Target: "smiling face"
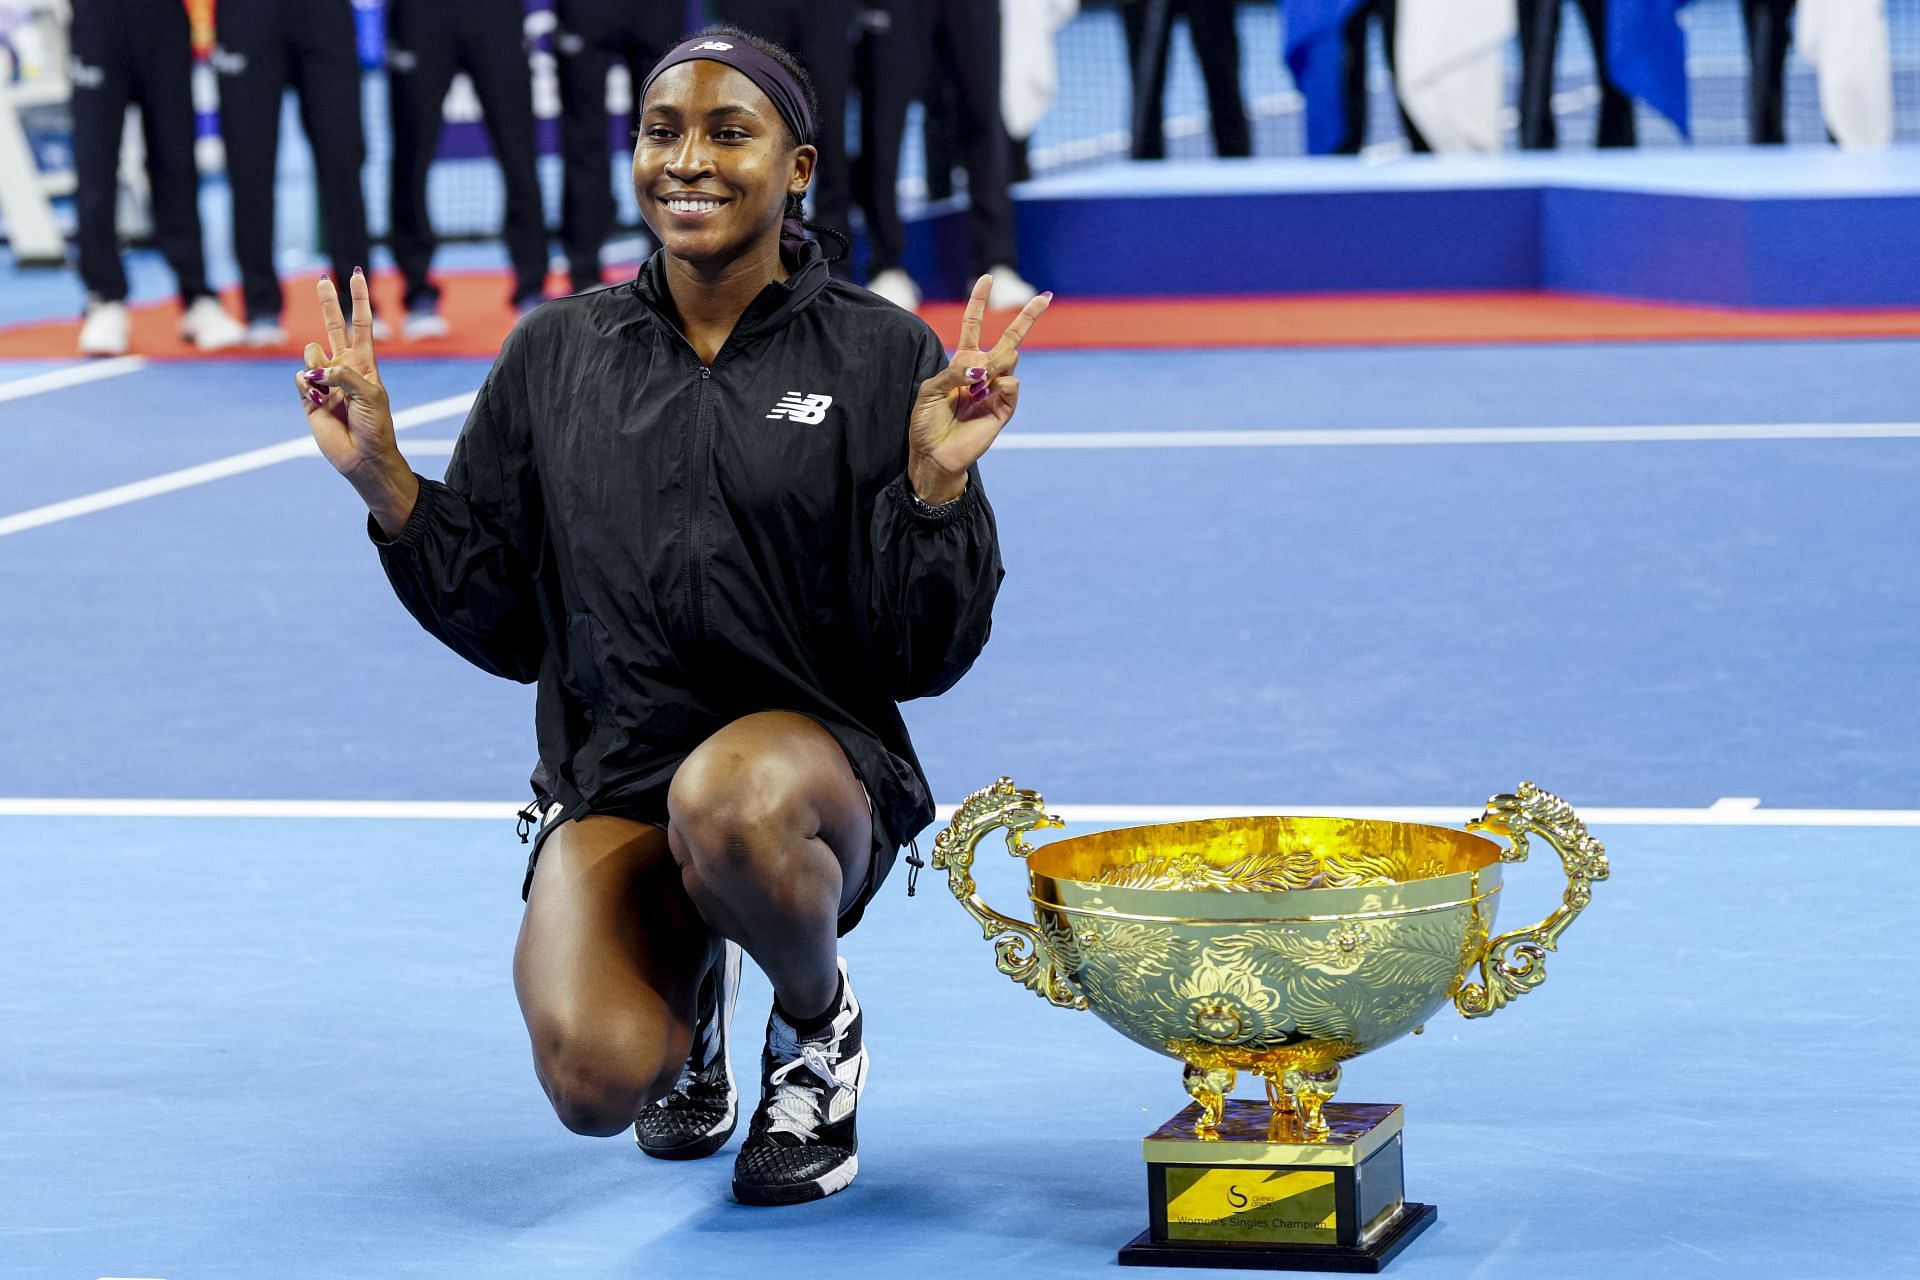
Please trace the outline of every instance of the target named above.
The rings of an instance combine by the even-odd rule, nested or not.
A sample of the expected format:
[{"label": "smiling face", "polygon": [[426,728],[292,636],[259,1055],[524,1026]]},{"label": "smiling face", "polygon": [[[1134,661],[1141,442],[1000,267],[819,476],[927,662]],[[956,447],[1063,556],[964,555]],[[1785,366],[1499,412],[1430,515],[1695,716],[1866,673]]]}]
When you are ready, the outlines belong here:
[{"label": "smiling face", "polygon": [[633,161],[634,184],[642,216],[671,256],[702,266],[724,265],[758,250],[775,254],[787,197],[807,190],[816,156],[814,147],[798,145],[770,99],[743,74],[724,64],[701,59],[675,65],[656,78],[645,99]]}]

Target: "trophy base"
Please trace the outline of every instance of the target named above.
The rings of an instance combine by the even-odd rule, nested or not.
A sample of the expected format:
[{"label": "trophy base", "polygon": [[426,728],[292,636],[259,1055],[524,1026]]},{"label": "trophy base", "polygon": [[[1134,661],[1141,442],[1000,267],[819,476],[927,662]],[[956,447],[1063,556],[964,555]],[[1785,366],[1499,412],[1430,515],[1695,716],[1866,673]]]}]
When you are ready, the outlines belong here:
[{"label": "trophy base", "polygon": [[1242,1242],[1155,1242],[1149,1228],[1119,1250],[1118,1261],[1124,1266],[1286,1270],[1357,1274],[1377,1274],[1438,1217],[1434,1205],[1406,1202],[1398,1218],[1368,1245],[1345,1247],[1337,1245],[1277,1245]]},{"label": "trophy base", "polygon": [[1276,1269],[1360,1273],[1377,1273],[1438,1216],[1434,1206],[1407,1202],[1403,1191],[1402,1108],[1392,1105],[1330,1103],[1322,1112],[1330,1131],[1323,1139],[1307,1140],[1296,1117],[1250,1101],[1228,1101],[1214,1137],[1200,1138],[1193,1129],[1200,1108],[1190,1106],[1147,1137],[1142,1146],[1148,1180],[1149,1228],[1119,1252],[1122,1265]]}]

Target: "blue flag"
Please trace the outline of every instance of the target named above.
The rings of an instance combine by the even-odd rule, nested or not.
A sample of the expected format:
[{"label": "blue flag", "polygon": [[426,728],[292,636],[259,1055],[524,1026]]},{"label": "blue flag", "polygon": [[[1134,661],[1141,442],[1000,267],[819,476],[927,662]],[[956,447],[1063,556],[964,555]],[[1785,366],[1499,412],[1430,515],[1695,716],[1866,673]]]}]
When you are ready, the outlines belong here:
[{"label": "blue flag", "polygon": [[1607,68],[1610,78],[1631,97],[1647,102],[1673,123],[1683,137],[1690,138],[1685,36],[1678,22],[1678,10],[1685,0],[1608,0],[1606,18]]},{"label": "blue flag", "polygon": [[1343,81],[1345,64],[1344,28],[1362,0],[1282,0],[1285,61],[1307,106],[1307,154],[1320,155],[1333,153],[1346,133]]}]

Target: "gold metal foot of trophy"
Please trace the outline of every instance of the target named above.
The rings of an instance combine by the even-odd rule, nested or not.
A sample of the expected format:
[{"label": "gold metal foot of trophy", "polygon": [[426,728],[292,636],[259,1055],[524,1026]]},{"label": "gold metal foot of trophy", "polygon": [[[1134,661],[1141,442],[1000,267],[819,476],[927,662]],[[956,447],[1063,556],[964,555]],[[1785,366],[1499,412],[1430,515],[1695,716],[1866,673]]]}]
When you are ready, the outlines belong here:
[{"label": "gold metal foot of trophy", "polygon": [[[966,799],[935,843],[933,864],[993,945],[999,970],[1057,1006],[1090,1010],[1124,1036],[1184,1063],[1182,1082],[1194,1101],[1144,1140],[1150,1225],[1119,1252],[1122,1264],[1376,1272],[1437,1218],[1435,1207],[1404,1198],[1401,1106],[1334,1102],[1345,1062],[1422,1027],[1447,1002],[1469,1018],[1487,1016],[1545,980],[1545,958],[1609,872],[1605,851],[1563,801],[1529,783],[1492,801],[1465,831],[1410,823],[1319,817],[1226,818],[1102,832],[1031,848],[1022,834],[1061,823],[1045,813],[1042,797],[1003,778]],[[1490,938],[1504,863],[1524,861],[1535,834],[1559,853],[1568,884],[1559,907],[1539,924]],[[978,843],[996,829],[1004,831],[1009,852],[1028,861],[1033,922],[1002,915],[980,899],[971,873]],[[1264,1080],[1268,1103],[1228,1099],[1240,1070]]]}]

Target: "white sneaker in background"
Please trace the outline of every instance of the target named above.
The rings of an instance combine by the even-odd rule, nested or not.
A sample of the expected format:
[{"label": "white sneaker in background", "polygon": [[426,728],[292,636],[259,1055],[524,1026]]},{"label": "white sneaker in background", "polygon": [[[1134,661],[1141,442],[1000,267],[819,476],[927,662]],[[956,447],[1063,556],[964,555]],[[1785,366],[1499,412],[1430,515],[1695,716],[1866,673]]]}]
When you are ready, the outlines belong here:
[{"label": "white sneaker in background", "polygon": [[1024,306],[1036,296],[1038,291],[1009,265],[999,264],[990,268],[988,273],[993,279],[988,299],[989,309],[1016,309]]},{"label": "white sneaker in background", "polygon": [[245,345],[251,348],[274,348],[287,346],[288,334],[283,325],[276,320],[268,319],[257,319],[248,321],[245,331]]},{"label": "white sneaker in background", "polygon": [[408,341],[428,340],[447,337],[450,332],[449,324],[434,306],[429,306],[409,311],[403,326],[403,336]]},{"label": "white sneaker in background", "polygon": [[909,311],[916,311],[921,301],[921,293],[912,278],[902,269],[891,268],[876,274],[868,283],[867,287],[869,291]]},{"label": "white sneaker in background", "polygon": [[192,343],[199,351],[212,352],[242,344],[247,338],[247,329],[224,310],[217,298],[210,296],[202,296],[191,303],[183,314],[180,332],[183,340]]},{"label": "white sneaker in background", "polygon": [[130,345],[130,314],[126,305],[120,302],[89,301],[77,346],[81,354],[91,356],[119,356],[127,353]]}]

